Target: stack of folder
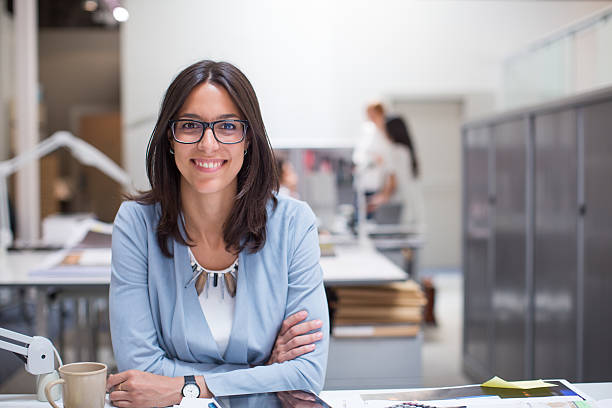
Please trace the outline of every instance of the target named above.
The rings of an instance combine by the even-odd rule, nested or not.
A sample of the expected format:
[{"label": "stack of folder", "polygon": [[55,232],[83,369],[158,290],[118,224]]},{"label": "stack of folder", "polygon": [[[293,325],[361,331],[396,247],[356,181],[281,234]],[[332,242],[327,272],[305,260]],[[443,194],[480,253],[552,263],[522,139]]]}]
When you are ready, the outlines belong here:
[{"label": "stack of folder", "polygon": [[402,282],[372,286],[348,286],[335,288],[336,300],[332,302],[333,320],[333,335],[339,337],[392,337],[415,336],[419,331],[423,315],[422,308],[426,303],[426,299],[420,287],[416,282],[410,280]]}]

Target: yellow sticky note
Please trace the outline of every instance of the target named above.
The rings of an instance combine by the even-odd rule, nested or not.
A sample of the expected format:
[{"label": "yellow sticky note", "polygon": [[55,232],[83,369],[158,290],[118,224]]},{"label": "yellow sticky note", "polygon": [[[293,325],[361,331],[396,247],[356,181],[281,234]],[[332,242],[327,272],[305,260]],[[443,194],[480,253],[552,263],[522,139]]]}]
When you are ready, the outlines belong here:
[{"label": "yellow sticky note", "polygon": [[486,387],[498,388],[515,389],[520,389],[524,390],[551,387],[557,386],[556,384],[548,383],[540,379],[539,380],[517,381],[506,381],[496,376],[481,385],[481,386]]}]

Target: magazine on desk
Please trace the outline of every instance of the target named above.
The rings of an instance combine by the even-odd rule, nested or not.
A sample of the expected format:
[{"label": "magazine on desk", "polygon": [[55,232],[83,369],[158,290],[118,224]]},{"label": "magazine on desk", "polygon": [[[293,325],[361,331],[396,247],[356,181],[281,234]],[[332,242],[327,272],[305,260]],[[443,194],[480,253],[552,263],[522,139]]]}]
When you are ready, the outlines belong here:
[{"label": "magazine on desk", "polygon": [[110,277],[112,225],[91,219],[84,221],[68,240],[67,247],[49,255],[39,266],[29,271],[29,275],[35,277],[77,277],[81,276],[100,277]]},{"label": "magazine on desk", "polygon": [[565,380],[547,380],[547,383],[553,383],[554,387],[524,390],[483,387],[479,385],[423,389],[403,392],[385,392],[360,395],[364,403],[363,408],[389,408],[408,401],[418,401],[432,407],[501,408],[596,408],[597,404],[588,396],[578,390]]}]

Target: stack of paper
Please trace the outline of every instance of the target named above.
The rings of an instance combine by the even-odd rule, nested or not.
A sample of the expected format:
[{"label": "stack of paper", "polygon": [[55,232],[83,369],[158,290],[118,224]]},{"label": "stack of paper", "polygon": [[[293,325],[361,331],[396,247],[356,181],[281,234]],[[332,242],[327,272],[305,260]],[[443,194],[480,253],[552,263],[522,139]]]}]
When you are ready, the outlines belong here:
[{"label": "stack of paper", "polygon": [[420,286],[410,279],[409,281],[373,286],[348,286],[335,288],[336,300],[332,302],[333,320],[333,335],[339,337],[391,337],[414,336],[418,333],[420,328],[419,324],[422,320],[422,307],[427,303]]},{"label": "stack of paper", "polygon": [[77,277],[81,276],[96,277],[110,277],[112,229],[112,225],[93,220],[85,220],[68,241],[70,243],[69,247],[52,254],[43,262],[29,272],[30,276],[41,277]]}]

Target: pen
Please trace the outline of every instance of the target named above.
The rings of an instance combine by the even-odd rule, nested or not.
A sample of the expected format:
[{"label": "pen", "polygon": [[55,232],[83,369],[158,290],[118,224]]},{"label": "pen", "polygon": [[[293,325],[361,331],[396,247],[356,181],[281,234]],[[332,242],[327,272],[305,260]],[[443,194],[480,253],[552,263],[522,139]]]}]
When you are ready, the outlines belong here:
[{"label": "pen", "polygon": [[208,404],[208,408],[218,408],[215,403],[211,402]]}]

